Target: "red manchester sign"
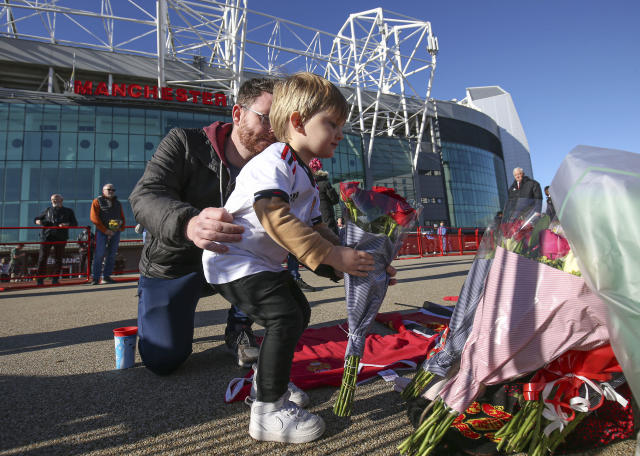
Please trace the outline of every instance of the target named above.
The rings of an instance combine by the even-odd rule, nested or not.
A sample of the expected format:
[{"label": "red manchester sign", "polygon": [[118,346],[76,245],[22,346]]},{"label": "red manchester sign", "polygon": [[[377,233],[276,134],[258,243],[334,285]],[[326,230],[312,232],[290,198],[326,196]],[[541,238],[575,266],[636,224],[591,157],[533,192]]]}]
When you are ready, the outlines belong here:
[{"label": "red manchester sign", "polygon": [[157,86],[142,85],[136,84],[112,84],[111,93],[105,82],[100,82],[96,84],[92,81],[82,81],[76,80],[74,83],[74,93],[84,95],[99,95],[119,97],[158,99],[169,101],[200,103],[206,105],[227,106],[227,96],[220,92],[216,93],[187,89],[181,88],[161,87],[159,91]]}]

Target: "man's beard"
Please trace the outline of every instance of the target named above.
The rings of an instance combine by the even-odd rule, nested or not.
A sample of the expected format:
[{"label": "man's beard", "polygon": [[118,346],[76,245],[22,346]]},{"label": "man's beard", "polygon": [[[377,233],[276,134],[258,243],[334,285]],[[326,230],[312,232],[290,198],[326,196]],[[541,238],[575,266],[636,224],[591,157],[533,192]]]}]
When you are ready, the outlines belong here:
[{"label": "man's beard", "polygon": [[238,135],[241,145],[250,153],[250,158],[254,157],[276,141],[276,139],[273,133],[267,132],[260,134],[256,134],[242,127],[242,124],[238,130]]}]

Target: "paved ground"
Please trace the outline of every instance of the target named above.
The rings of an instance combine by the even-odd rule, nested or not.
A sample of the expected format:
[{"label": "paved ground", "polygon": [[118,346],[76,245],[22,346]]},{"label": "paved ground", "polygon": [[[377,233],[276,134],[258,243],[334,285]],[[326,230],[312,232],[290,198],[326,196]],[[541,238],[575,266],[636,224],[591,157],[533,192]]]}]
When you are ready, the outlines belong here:
[{"label": "paved ground", "polygon": [[[138,363],[133,369],[114,371],[113,328],[136,324],[136,284],[129,283],[97,286],[71,286],[0,293],[0,455],[65,455],[84,454],[107,455],[137,454],[296,455],[397,455],[396,446],[412,432],[399,396],[381,379],[359,387],[351,419],[336,418],[331,411],[337,391],[334,387],[310,390],[314,412],[323,416],[328,425],[326,435],[319,441],[303,445],[289,445],[255,442],[248,435],[249,408],[242,403],[228,405],[223,402],[223,394],[230,379],[244,375],[246,371],[235,366],[232,357],[224,350],[223,336],[228,304],[219,297],[206,298],[198,307],[193,355],[177,373],[167,377],[154,376]],[[437,257],[428,259],[396,261],[401,283],[391,288],[382,307],[382,311],[410,310],[420,308],[425,299],[445,305],[444,296],[457,295],[473,257]],[[330,325],[345,320],[344,288],[303,270],[303,279],[322,290],[307,295],[312,306],[312,325]],[[594,456],[632,455],[635,441],[627,441],[587,453]]]}]

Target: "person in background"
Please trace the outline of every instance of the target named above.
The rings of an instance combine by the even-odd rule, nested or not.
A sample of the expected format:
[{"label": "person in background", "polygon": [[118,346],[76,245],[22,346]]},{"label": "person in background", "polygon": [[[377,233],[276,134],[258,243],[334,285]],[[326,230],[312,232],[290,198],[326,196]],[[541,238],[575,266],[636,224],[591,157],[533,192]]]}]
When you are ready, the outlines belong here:
[{"label": "person in background", "polygon": [[437,229],[437,235],[439,236],[439,240],[442,254],[445,255],[447,254],[447,241],[446,239],[447,229],[445,225],[444,221],[442,221]]},{"label": "person in background", "polygon": [[[102,195],[93,200],[91,208],[90,219],[96,226],[96,233],[95,238],[96,242],[92,270],[92,274],[93,280],[90,284],[95,285],[100,284],[100,278],[103,277],[103,283],[116,283],[111,277],[113,271],[120,238],[120,232],[124,230],[125,220],[122,206],[115,194],[116,190],[113,184],[108,183],[103,186],[102,191]],[[104,271],[103,268],[103,259],[104,261]]]},{"label": "person in background", "polygon": [[342,217],[338,217],[337,220],[338,235],[342,237],[342,233],[345,227],[344,222],[344,218]]},{"label": "person in background", "polygon": [[25,244],[19,242],[10,252],[10,278],[16,282],[22,280],[26,272],[26,263],[27,257],[26,253],[23,249]]},{"label": "person in background", "polygon": [[[52,284],[58,284],[61,270],[63,257],[67,241],[69,237],[68,229],[43,229],[41,235],[41,241],[38,260],[37,281],[37,285],[43,285],[44,281],[43,275],[47,274],[47,262],[51,248],[53,247],[55,260],[54,275],[52,279]],[[62,227],[77,226],[78,223],[73,210],[63,206],[63,197],[59,194],[53,194],[51,197],[51,206],[46,209],[38,216],[34,218],[34,224],[47,227]]]},{"label": "person in background", "polygon": [[529,205],[533,205],[533,209],[538,213],[541,213],[542,201],[542,191],[539,183],[525,175],[522,168],[516,167],[513,171],[514,180],[508,191],[508,206],[509,210],[507,213],[509,218],[512,211],[519,212],[526,210]]},{"label": "person in background", "polygon": [[[87,272],[87,268],[91,261],[90,255],[89,242],[91,231],[89,226],[78,235],[77,240],[78,244],[79,276],[77,277],[81,278],[84,277]],[[94,243],[92,238],[92,244]],[[93,248],[90,250],[93,251]]]},{"label": "person in background", "polygon": [[[215,293],[204,278],[202,266],[203,250],[223,252],[229,248],[219,242],[237,242],[241,240],[243,228],[234,224],[232,216],[223,209],[224,203],[234,187],[236,177],[246,163],[275,141],[269,119],[274,79],[254,78],[242,83],[231,113],[232,123],[218,121],[202,128],[192,129],[174,128],[162,140],[129,198],[136,221],[144,227],[146,234],[139,267],[140,273],[138,292],[138,349],[145,367],[160,375],[167,375],[177,369],[192,353],[195,311],[200,299]],[[225,347],[234,355],[238,366],[249,367],[258,359],[259,347],[251,328],[253,322],[233,304],[229,309],[225,331]]]},{"label": "person in background", "polygon": [[302,278],[299,271],[299,262],[297,258],[293,254],[289,253],[287,256],[287,269],[294,279],[295,283],[299,286],[301,290],[311,292],[317,291],[316,288],[306,283]]},{"label": "person in background", "polygon": [[322,217],[322,222],[325,224],[338,235],[338,229],[335,218],[334,206],[339,203],[339,195],[329,181],[328,172],[322,169],[322,162],[317,158],[313,158],[309,164],[309,167],[312,171],[318,188],[320,200],[320,210]]},{"label": "person in background", "polygon": [[10,280],[10,267],[9,260],[7,257],[3,257],[0,261],[0,282],[9,282]]},{"label": "person in background", "polygon": [[549,186],[544,187],[544,192],[546,196],[546,201],[547,205],[545,213],[553,220],[556,216],[556,212],[549,190]]}]

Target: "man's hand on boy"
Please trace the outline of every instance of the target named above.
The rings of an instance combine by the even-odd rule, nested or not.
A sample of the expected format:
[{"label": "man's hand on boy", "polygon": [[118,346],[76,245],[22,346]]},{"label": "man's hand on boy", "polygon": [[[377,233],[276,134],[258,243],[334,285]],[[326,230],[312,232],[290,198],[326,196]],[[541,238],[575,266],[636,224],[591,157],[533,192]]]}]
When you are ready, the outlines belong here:
[{"label": "man's hand on boy", "polygon": [[197,247],[219,253],[224,253],[229,249],[224,245],[218,243],[222,242],[239,242],[242,238],[244,227],[231,223],[234,217],[223,208],[214,208],[210,207],[203,210],[196,216],[190,219],[187,225],[185,234],[187,238],[193,242]]},{"label": "man's hand on boy", "polygon": [[325,259],[324,263],[328,264],[338,271],[344,272],[355,276],[366,277],[369,271],[374,270],[374,258],[368,253],[363,251],[359,251],[348,247],[334,246]]}]

